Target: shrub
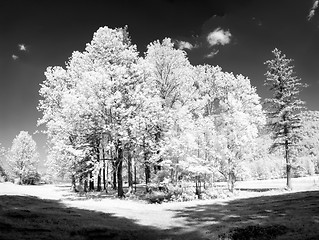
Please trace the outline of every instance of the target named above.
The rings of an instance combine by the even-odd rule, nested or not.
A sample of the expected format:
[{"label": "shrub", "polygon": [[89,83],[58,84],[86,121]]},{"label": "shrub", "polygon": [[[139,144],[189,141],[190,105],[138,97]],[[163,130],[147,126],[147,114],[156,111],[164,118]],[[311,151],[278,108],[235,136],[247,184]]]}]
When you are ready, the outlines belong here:
[{"label": "shrub", "polygon": [[232,196],[232,194],[228,189],[219,187],[213,187],[208,189],[207,189],[202,192],[202,199],[204,200],[211,199],[215,199],[219,198],[223,199]]},{"label": "shrub", "polygon": [[0,166],[0,182],[4,182],[9,180],[8,177],[8,176],[3,168]]},{"label": "shrub", "polygon": [[33,185],[39,183],[41,178],[39,173],[35,171],[30,171],[28,172],[21,177],[22,184]]},{"label": "shrub", "polygon": [[148,193],[144,196],[144,200],[148,201],[150,203],[161,203],[165,200],[169,201],[170,199],[170,195],[166,193],[159,191],[150,191],[152,192]]},{"label": "shrub", "polygon": [[285,169],[285,165],[283,163],[283,159],[279,157],[275,156],[270,156],[263,159],[262,158],[252,162],[248,165],[251,170],[251,174],[253,178],[262,180],[267,179],[274,179],[279,178],[284,176]]}]

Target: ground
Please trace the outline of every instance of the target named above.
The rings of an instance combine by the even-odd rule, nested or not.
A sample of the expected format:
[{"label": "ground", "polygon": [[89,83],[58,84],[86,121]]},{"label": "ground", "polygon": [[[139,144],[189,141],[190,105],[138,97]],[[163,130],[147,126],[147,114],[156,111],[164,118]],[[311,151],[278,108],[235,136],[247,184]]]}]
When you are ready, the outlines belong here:
[{"label": "ground", "polygon": [[283,191],[284,180],[277,180],[242,182],[237,183],[237,194],[229,199],[201,200],[179,203],[148,204],[141,201],[123,200],[106,197],[86,197],[70,192],[70,187],[66,185],[21,186],[10,183],[0,183],[0,239],[10,239],[14,240],[27,239],[161,239],[169,240],[176,239],[224,239],[319,239],[319,176],[305,178],[292,179],[295,187],[293,191]]}]

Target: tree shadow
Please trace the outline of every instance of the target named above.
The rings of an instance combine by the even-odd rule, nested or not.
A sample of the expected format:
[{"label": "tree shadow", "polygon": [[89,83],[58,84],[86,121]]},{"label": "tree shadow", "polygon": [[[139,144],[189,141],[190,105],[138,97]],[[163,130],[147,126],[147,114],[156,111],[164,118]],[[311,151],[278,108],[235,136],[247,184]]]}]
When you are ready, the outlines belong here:
[{"label": "tree shadow", "polygon": [[262,192],[277,191],[284,190],[284,188],[235,188],[235,190],[239,191],[254,192]]},{"label": "tree shadow", "polygon": [[85,210],[66,206],[60,202],[55,200],[44,200],[36,197],[28,196],[14,196],[2,195],[0,198],[0,239],[7,240],[12,239],[16,240],[19,239],[169,239],[169,234],[162,230],[151,227],[138,225],[134,220],[113,216],[114,215],[95,211]]},{"label": "tree shadow", "polygon": [[207,204],[190,207],[181,210],[177,210],[175,217],[184,219],[187,226],[191,228],[204,238],[213,239],[309,239],[319,239],[319,191],[310,191],[306,192],[297,192],[278,195],[247,198],[225,201],[221,201],[211,204]]},{"label": "tree shadow", "polygon": [[208,204],[201,201],[198,205],[177,210],[168,210],[174,212],[174,217],[182,222],[181,227],[162,229],[139,224],[136,220],[116,216],[112,214],[95,211],[69,207],[56,200],[46,200],[30,196],[22,196],[4,195],[0,196],[0,239],[6,240],[13,239],[121,239],[150,239],[154,240],[159,239],[165,240],[182,239],[274,239],[319,239],[319,191],[291,193],[273,196],[265,196],[225,201],[218,201]]}]

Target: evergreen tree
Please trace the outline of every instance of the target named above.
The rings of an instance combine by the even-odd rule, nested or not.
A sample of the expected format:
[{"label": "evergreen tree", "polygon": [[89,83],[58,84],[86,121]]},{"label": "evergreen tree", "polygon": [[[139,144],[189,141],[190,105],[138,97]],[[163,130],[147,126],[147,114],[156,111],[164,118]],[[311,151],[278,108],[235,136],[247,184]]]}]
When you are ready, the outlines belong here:
[{"label": "evergreen tree", "polygon": [[265,99],[265,102],[268,106],[268,111],[267,113],[269,118],[268,125],[273,135],[273,142],[271,149],[283,148],[286,163],[287,185],[288,190],[292,188],[291,180],[292,170],[292,162],[296,156],[296,146],[300,140],[300,133],[301,121],[299,113],[305,108],[305,102],[301,100],[298,96],[302,88],[306,87],[306,84],[301,83],[301,79],[296,76],[294,70],[294,66],[290,63],[294,60],[286,58],[286,55],[276,48],[272,52],[274,55],[274,59],[265,62],[268,70],[265,75],[266,76],[265,85],[269,87],[273,94],[272,98]]}]

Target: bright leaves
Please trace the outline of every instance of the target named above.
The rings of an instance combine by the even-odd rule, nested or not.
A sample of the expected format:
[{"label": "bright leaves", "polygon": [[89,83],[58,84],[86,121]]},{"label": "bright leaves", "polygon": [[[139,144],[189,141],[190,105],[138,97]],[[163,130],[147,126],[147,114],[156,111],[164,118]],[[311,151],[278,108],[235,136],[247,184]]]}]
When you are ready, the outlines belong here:
[{"label": "bright leaves", "polygon": [[[124,163],[128,170],[128,182],[131,183],[132,160],[141,170],[145,169],[145,182],[149,184],[160,171],[174,184],[184,178],[191,179],[196,176],[207,175],[219,172],[230,182],[230,189],[233,189],[233,183],[240,164],[249,158],[259,129],[265,121],[259,97],[247,78],[223,72],[219,67],[205,66],[191,66],[185,52],[174,48],[174,44],[169,38],[149,44],[144,58],[139,57],[135,45],[132,45],[126,28],[112,29],[104,26],[96,32],[84,52],[74,52],[65,69],[58,67],[49,67],[45,73],[46,79],[41,86],[40,93],[42,98],[38,108],[44,114],[38,123],[46,125],[50,148],[50,166],[61,175],[69,174],[78,179],[86,178],[88,174],[94,173],[101,177],[102,160],[107,156],[111,157],[115,173],[113,181],[117,179],[118,196],[123,196],[122,181],[122,168]],[[152,168],[157,169],[153,174]]]}]

